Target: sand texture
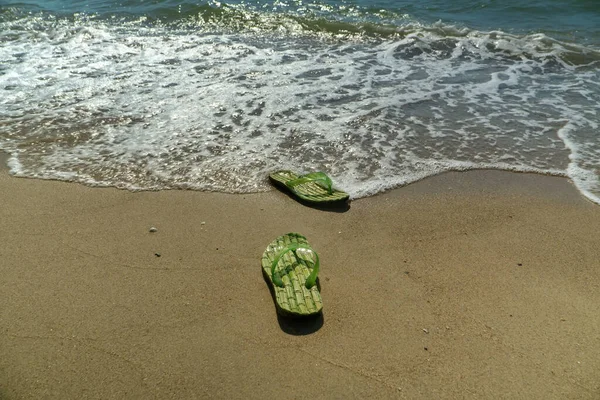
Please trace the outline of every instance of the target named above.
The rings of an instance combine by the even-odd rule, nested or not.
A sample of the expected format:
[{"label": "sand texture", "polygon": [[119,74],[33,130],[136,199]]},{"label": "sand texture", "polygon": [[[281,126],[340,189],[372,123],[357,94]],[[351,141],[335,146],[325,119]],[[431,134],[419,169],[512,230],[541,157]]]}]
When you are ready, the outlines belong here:
[{"label": "sand texture", "polygon": [[[3,170],[0,185],[0,399],[334,399],[395,398],[418,399],[600,399],[600,207],[584,199],[566,179],[491,171],[445,174],[374,197],[352,201],[349,210],[318,210],[301,205],[280,191],[248,195],[171,191],[134,193],[59,182],[12,178]],[[270,241],[286,232],[301,232],[321,257],[320,281],[324,312],[322,318],[296,323],[278,317],[270,292],[261,272],[261,255]]]}]

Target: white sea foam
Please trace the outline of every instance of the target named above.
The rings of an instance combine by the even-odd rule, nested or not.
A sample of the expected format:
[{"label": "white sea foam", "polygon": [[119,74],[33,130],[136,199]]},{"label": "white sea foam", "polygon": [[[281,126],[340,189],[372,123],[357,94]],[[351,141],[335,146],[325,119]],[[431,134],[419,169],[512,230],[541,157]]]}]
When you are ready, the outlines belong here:
[{"label": "white sea foam", "polygon": [[541,35],[518,37],[499,32],[475,32],[447,27],[414,27],[393,40],[342,40],[297,35],[293,37],[274,34],[213,34],[202,31],[58,20],[27,22],[49,25],[37,30],[0,29],[0,59],[7,61],[0,79],[0,147],[12,155],[10,166],[15,175],[71,180],[93,185],[115,186],[134,190],[176,188],[238,192],[268,191],[267,175],[272,169],[325,170],[356,199],[445,171],[491,168],[569,176],[586,197],[600,203],[600,151],[597,108],[600,98],[598,67],[575,63],[577,49]]},{"label": "white sea foam", "polygon": [[[570,151],[569,158],[570,162],[567,168],[567,174],[572,180],[580,191],[591,200],[600,204],[600,144],[598,140],[595,140],[583,142],[572,139],[578,130],[577,123],[569,120],[562,128],[557,131],[558,135]],[[592,129],[597,130],[599,124],[595,123]]]}]

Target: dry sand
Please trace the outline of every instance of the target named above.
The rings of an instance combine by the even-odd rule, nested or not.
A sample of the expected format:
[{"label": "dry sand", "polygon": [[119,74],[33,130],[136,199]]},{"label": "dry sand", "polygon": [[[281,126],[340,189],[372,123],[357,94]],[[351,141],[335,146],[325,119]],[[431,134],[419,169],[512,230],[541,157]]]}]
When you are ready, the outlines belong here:
[{"label": "dry sand", "polygon": [[[173,191],[136,193],[57,182],[12,178],[4,170],[0,177],[0,399],[196,399],[212,398],[299,399],[401,398],[414,399],[600,399],[600,208],[581,197],[566,179],[491,171],[446,174],[371,198],[353,201],[348,212],[323,211],[302,206],[281,192],[241,195]],[[260,259],[265,246],[278,235],[293,231],[302,232],[322,257],[321,284],[325,311],[322,319],[294,323],[278,318],[269,290],[261,274]]]}]

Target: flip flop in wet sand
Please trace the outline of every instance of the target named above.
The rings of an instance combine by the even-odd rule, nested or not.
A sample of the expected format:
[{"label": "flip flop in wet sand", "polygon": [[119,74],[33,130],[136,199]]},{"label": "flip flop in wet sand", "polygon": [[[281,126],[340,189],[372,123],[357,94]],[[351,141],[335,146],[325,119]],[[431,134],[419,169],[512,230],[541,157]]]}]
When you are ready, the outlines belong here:
[{"label": "flip flop in wet sand", "polygon": [[278,186],[288,190],[300,199],[310,203],[329,203],[342,202],[348,200],[349,194],[333,188],[331,179],[324,172],[315,172],[300,176],[291,171],[283,170],[274,172],[269,175],[271,181]]},{"label": "flip flop in wet sand", "polygon": [[263,254],[261,262],[264,276],[273,289],[277,311],[281,316],[300,317],[312,316],[320,314],[322,310],[322,301],[317,282],[317,276],[319,272],[319,258],[316,252],[310,247],[306,238],[299,233],[289,233],[279,237],[270,243]]}]

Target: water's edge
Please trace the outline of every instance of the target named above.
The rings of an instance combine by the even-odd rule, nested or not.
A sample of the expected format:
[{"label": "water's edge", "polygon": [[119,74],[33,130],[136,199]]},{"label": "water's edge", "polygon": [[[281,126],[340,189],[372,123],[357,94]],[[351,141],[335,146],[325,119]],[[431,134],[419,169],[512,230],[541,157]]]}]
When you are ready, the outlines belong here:
[{"label": "water's edge", "polygon": [[[452,190],[468,194],[475,192],[480,193],[485,190],[499,192],[506,190],[513,192],[517,189],[527,195],[549,197],[570,201],[583,199],[593,204],[600,204],[599,202],[581,192],[573,181],[567,175],[558,173],[554,174],[541,172],[508,170],[495,168],[474,168],[462,170],[449,170],[425,176],[403,185],[392,187],[369,196],[353,199],[352,201],[374,197],[394,192],[404,194],[408,192],[420,194],[439,191],[441,184],[447,189],[450,182]],[[9,165],[11,156],[7,153],[0,150],[0,174],[6,173],[12,178],[45,181],[51,181],[79,185],[92,188],[122,190],[134,193],[143,192],[156,192],[189,191],[201,193],[215,193],[234,196],[244,196],[279,190],[273,187],[266,191],[259,191],[247,193],[233,193],[229,192],[174,188],[135,190],[107,185],[92,185],[75,181],[50,178],[22,176],[18,176],[11,173]],[[561,182],[566,182],[579,195],[575,197]],[[527,176],[527,182],[516,176]],[[552,178],[552,182],[545,178]],[[265,182],[269,181],[265,176]],[[425,180],[429,183],[424,185]]]}]

